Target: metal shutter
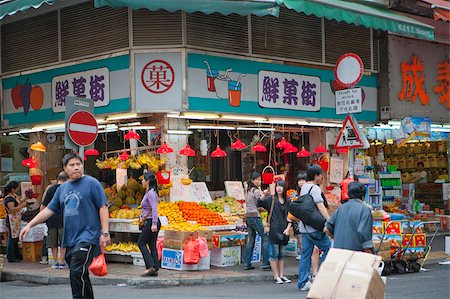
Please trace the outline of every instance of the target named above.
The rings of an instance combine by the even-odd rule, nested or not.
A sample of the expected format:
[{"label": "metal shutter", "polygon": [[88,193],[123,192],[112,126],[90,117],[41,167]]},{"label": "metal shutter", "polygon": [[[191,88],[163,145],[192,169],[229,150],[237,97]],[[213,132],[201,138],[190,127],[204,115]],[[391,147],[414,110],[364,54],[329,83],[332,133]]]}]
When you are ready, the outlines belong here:
[{"label": "metal shutter", "polygon": [[7,24],[1,26],[1,38],[2,70],[3,73],[27,69],[58,61],[58,40],[57,11]]},{"label": "metal shutter", "polygon": [[193,47],[199,47],[203,48],[242,53],[248,53],[248,22],[246,16],[232,15],[225,16],[217,13],[209,15],[206,15],[202,13],[195,13],[193,14],[187,14],[186,18],[187,44]]},{"label": "metal shutter", "polygon": [[370,33],[370,29],[368,28],[353,25],[342,22],[338,22],[330,20],[325,20],[325,43],[326,63],[335,64],[339,58],[339,57],[348,52],[352,52],[360,56],[363,61],[365,69],[370,69],[371,67]]},{"label": "metal shutter", "polygon": [[126,48],[129,46],[128,29],[128,12],[127,8],[114,9],[108,7],[94,8],[92,1],[61,9],[61,39],[62,59],[65,60]]},{"label": "metal shutter", "polygon": [[133,46],[145,46],[168,45],[182,45],[182,16],[181,12],[170,13],[162,10],[154,12],[148,10],[142,9],[141,10],[133,11]]},{"label": "metal shutter", "polygon": [[322,62],[321,37],[321,19],[314,16],[309,16],[286,9],[282,9],[279,18],[269,16],[261,17],[252,16],[252,49],[254,54],[276,57],[280,57],[315,62]]}]

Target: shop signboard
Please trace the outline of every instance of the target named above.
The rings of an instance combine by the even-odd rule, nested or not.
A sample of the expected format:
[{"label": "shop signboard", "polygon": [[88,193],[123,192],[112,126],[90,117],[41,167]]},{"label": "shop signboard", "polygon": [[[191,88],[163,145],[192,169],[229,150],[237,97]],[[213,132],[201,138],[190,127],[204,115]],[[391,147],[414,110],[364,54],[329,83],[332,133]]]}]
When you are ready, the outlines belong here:
[{"label": "shop signboard", "polygon": [[[270,60],[255,59],[249,58],[238,59],[234,57],[190,52],[187,58],[187,111],[216,113],[246,114],[275,117],[286,117],[343,120],[346,116],[336,114],[336,102],[333,88],[334,74],[332,69],[327,70],[322,68],[304,67],[274,63]],[[363,76],[357,86],[362,89],[362,97],[365,97],[361,112],[358,116],[359,121],[378,122],[377,103],[377,75],[372,74]]]},{"label": "shop signboard", "polygon": [[388,81],[389,83],[381,87],[389,92],[389,103],[391,110],[391,117],[395,119],[401,119],[408,116],[429,117],[432,122],[440,122],[447,123],[450,118],[450,93],[448,87],[450,75],[449,50],[449,45],[410,39],[405,38],[393,35],[388,35],[388,60],[389,68]]},{"label": "shop signboard", "polygon": [[224,183],[227,196],[233,197],[238,200],[242,200],[245,199],[244,189],[241,181],[225,181]]},{"label": "shop signboard", "polygon": [[336,113],[337,115],[353,113],[358,113],[362,112],[362,106],[363,102],[362,93],[362,88],[354,88],[350,89],[339,90],[334,94],[336,95]]},{"label": "shop signboard", "polygon": [[331,158],[330,161],[330,182],[338,184],[342,182],[343,178],[344,168],[344,162],[342,159],[336,158]]},{"label": "shop signboard", "polygon": [[93,98],[95,103],[94,115],[104,115],[130,111],[130,102],[129,55],[117,56],[80,63],[75,62],[71,65],[57,66],[51,69],[41,69],[21,75],[2,78],[2,105],[3,127],[20,127],[25,125],[40,124],[47,122],[63,121],[65,117],[66,97],[73,95],[84,98]]},{"label": "shop signboard", "polygon": [[396,139],[398,147],[404,145],[408,141],[418,136],[426,137],[430,136],[431,127],[430,123],[430,119],[427,117],[405,117],[401,122]]},{"label": "shop signboard", "polygon": [[134,53],[134,83],[136,111],[141,113],[150,112],[180,111],[182,104],[183,69],[181,52],[171,53]]},{"label": "shop signboard", "polygon": [[212,199],[205,182],[193,182],[189,185],[185,185],[181,183],[181,178],[185,177],[185,175],[180,175],[176,176],[171,176],[172,186],[170,189],[170,202],[183,201],[188,201],[200,203],[201,202],[211,203]]}]

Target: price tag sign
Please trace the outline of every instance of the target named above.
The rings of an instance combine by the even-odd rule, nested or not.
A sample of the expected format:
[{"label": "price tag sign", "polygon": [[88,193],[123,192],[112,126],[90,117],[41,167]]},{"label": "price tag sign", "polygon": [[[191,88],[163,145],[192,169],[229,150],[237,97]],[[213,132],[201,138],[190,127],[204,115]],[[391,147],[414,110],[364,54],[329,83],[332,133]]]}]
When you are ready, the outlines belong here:
[{"label": "price tag sign", "polygon": [[224,212],[226,213],[230,213],[231,211],[230,206],[228,205],[224,205]]},{"label": "price tag sign", "polygon": [[167,217],[165,216],[159,216],[159,219],[161,223],[161,226],[169,226],[169,222]]}]

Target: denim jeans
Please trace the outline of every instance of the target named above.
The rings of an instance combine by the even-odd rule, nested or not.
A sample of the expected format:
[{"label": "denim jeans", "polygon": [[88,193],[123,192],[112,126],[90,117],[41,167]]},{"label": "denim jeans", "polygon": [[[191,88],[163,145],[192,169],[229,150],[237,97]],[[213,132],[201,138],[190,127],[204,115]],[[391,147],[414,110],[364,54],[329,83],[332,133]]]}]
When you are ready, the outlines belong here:
[{"label": "denim jeans", "polygon": [[247,237],[247,241],[245,247],[245,253],[244,266],[247,267],[251,266],[251,261],[255,242],[256,234],[260,235],[261,239],[261,244],[262,250],[261,254],[262,260],[262,267],[266,267],[270,265],[268,258],[268,245],[269,241],[268,239],[268,235],[264,234],[264,229],[261,218],[257,217],[250,217],[246,218],[247,230],[248,234]]},{"label": "denim jeans", "polygon": [[324,260],[328,252],[331,245],[329,238],[324,232],[317,231],[313,233],[302,233],[302,253],[299,265],[298,284],[299,289],[303,288],[308,279],[310,273],[311,263],[311,256],[315,245],[323,252],[320,262]]},{"label": "denim jeans", "polygon": [[286,255],[286,246],[281,244],[273,244],[273,243],[269,241],[270,247],[270,251],[269,260],[272,261],[283,260]]}]

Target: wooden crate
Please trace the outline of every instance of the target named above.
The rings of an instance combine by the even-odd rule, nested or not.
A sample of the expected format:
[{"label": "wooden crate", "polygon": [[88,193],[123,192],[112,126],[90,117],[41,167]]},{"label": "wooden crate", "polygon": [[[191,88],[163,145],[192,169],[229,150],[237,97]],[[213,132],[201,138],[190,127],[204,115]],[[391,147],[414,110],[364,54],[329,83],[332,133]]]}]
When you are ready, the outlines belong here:
[{"label": "wooden crate", "polygon": [[22,242],[22,256],[24,261],[27,261],[36,262],[40,260],[42,253],[42,241],[38,241],[36,242]]}]

